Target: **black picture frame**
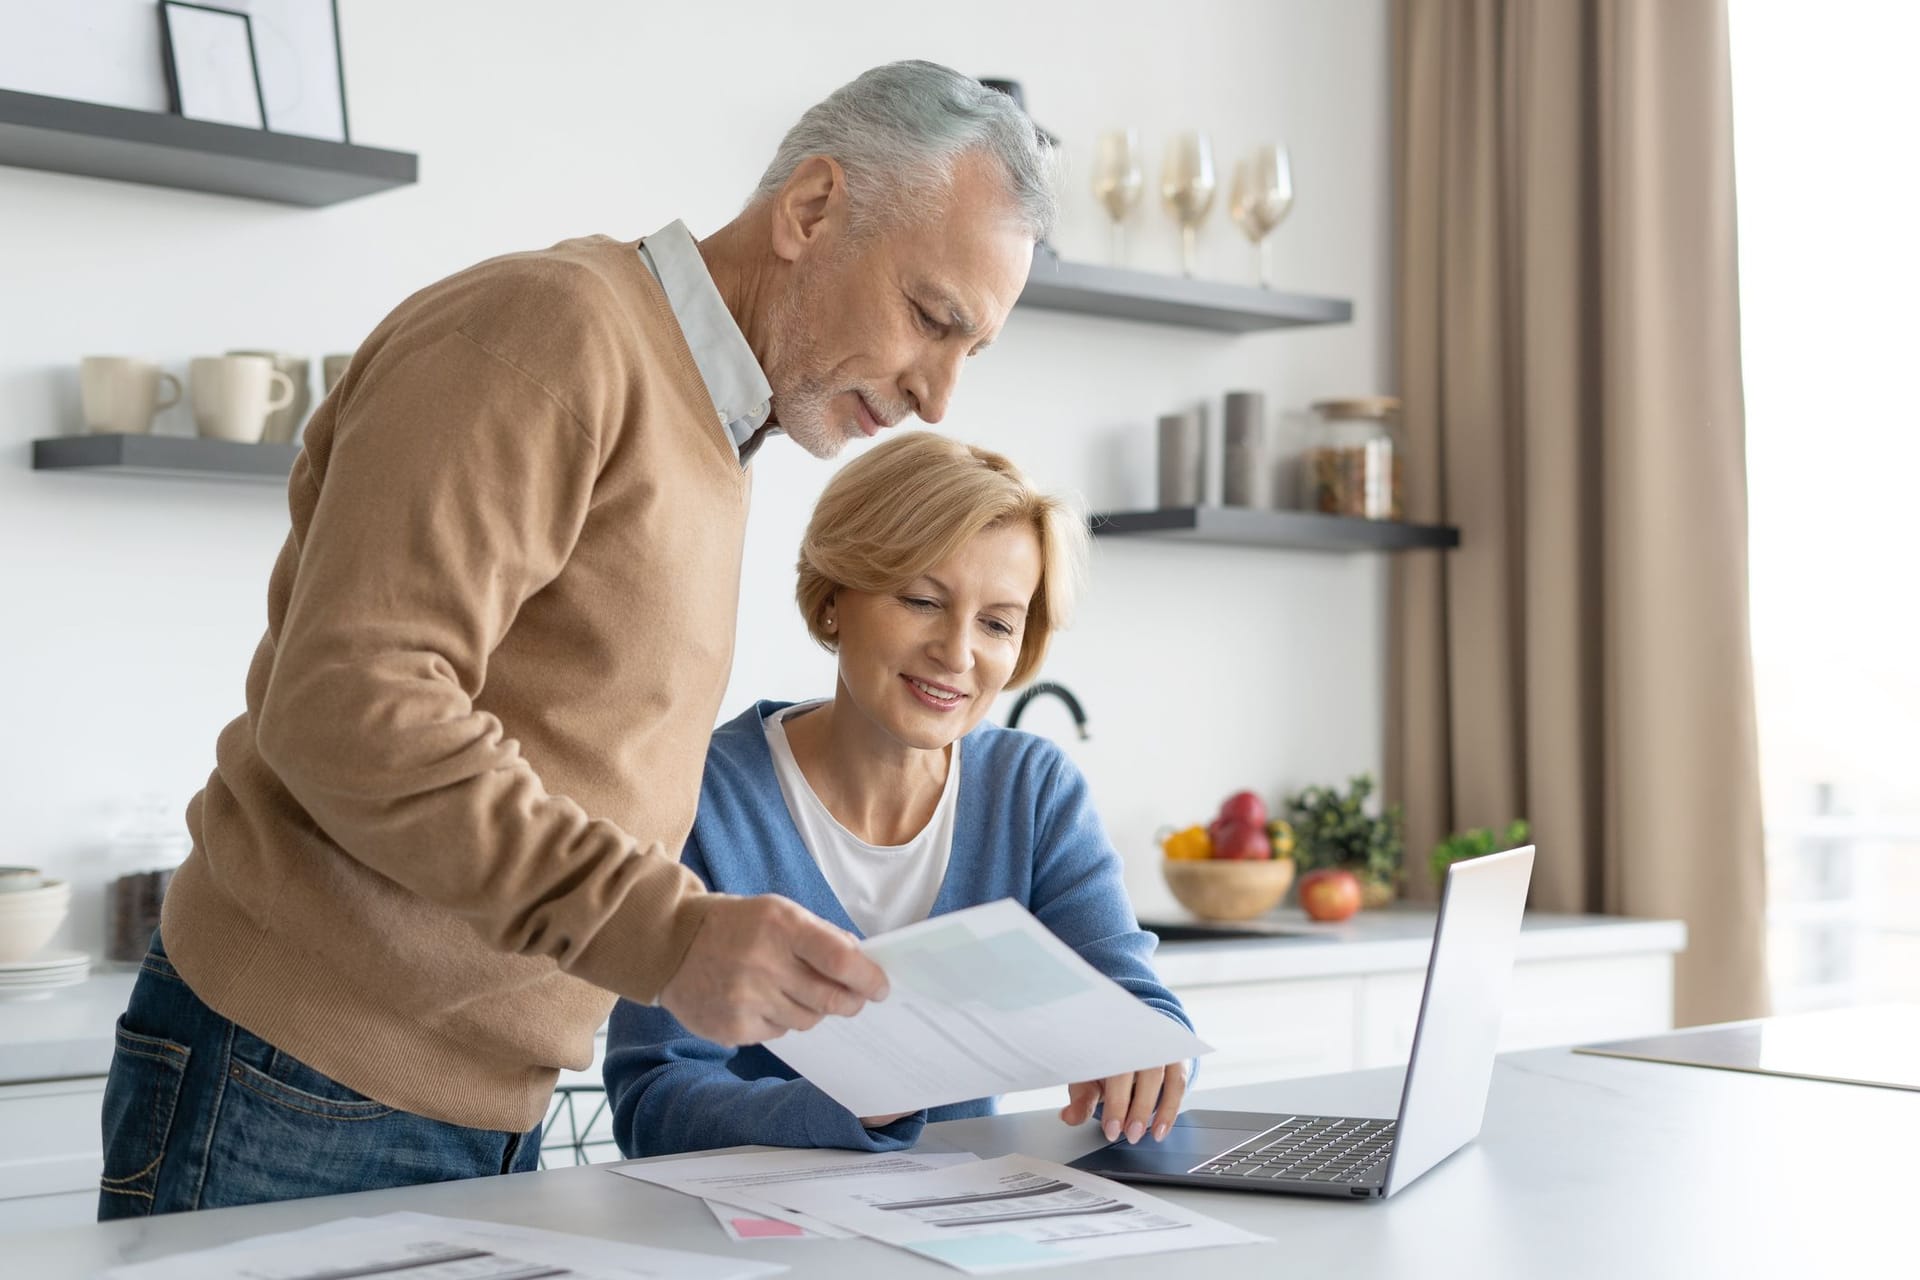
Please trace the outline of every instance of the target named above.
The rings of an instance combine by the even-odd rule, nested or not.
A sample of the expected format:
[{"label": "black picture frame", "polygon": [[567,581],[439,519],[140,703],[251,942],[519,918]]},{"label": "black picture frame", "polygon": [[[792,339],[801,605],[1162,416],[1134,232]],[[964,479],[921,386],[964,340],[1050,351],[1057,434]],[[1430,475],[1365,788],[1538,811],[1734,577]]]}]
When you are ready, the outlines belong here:
[{"label": "black picture frame", "polygon": [[170,107],[173,113],[195,119],[209,119],[202,116],[187,116],[180,64],[171,17],[175,11],[188,10],[218,15],[224,18],[239,20],[245,35],[255,108],[259,123],[255,126],[228,120],[210,120],[231,127],[267,129],[267,112],[261,85],[257,53],[250,16],[241,11],[196,3],[189,0],[161,0],[158,9]]},{"label": "black picture frame", "polygon": [[343,45],[338,0],[212,0],[249,14],[259,57],[262,92],[270,131],[351,145],[352,139],[345,86]]}]

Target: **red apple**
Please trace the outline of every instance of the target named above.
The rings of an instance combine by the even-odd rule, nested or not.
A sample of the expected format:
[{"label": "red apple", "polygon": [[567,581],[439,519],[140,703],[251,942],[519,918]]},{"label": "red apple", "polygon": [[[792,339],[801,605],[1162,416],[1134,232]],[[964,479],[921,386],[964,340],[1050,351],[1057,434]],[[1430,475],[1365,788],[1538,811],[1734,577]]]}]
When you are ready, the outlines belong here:
[{"label": "red apple", "polygon": [[1219,813],[1220,819],[1262,826],[1268,821],[1267,807],[1256,793],[1242,790],[1228,797],[1221,806]]},{"label": "red apple", "polygon": [[1308,916],[1316,921],[1337,922],[1350,918],[1361,907],[1362,891],[1358,878],[1347,869],[1330,867],[1312,871],[1299,880],[1297,888],[1299,902]]},{"label": "red apple", "polygon": [[1271,842],[1262,824],[1227,822],[1215,839],[1212,856],[1216,859],[1237,860],[1266,860],[1272,857]]}]

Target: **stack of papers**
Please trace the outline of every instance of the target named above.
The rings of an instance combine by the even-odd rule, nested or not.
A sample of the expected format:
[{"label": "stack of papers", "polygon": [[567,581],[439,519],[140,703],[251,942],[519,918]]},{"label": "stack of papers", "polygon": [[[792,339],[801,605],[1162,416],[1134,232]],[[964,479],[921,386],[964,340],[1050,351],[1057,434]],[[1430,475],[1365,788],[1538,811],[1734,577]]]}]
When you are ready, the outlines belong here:
[{"label": "stack of papers", "polygon": [[854,1018],[827,1018],[808,1031],[785,1034],[764,1046],[857,1117],[900,1113],[1024,1090],[1092,1080],[1184,1061],[1212,1051],[1189,1030],[1102,975],[1016,902],[1003,900],[933,918],[865,941],[861,948],[886,971],[891,989],[886,1001],[868,1004]]},{"label": "stack of papers", "polygon": [[667,1276],[689,1280],[754,1280],[788,1270],[779,1264],[662,1249],[489,1222],[461,1220],[414,1213],[341,1220],[302,1230],[253,1238],[228,1245],[110,1269],[102,1280],[509,1280],[661,1280]]},{"label": "stack of papers", "polygon": [[[615,1173],[703,1197],[735,1239],[861,1236],[902,1248],[970,1274],[987,1275],[1074,1262],[1269,1240],[1115,1182],[1036,1158],[1014,1155],[983,1162],[969,1155],[921,1155],[765,1150],[617,1167]],[[736,1232],[733,1222],[764,1224]]]}]

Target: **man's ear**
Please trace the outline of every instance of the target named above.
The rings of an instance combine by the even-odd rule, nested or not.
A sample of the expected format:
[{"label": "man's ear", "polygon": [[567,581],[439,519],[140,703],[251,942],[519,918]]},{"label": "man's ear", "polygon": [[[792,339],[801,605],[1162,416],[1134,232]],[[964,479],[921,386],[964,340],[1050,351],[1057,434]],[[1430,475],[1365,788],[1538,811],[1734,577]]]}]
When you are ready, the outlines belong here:
[{"label": "man's ear", "polygon": [[846,231],[846,179],[838,162],[828,156],[817,155],[804,158],[774,197],[771,221],[772,246],[777,257],[789,263]]}]

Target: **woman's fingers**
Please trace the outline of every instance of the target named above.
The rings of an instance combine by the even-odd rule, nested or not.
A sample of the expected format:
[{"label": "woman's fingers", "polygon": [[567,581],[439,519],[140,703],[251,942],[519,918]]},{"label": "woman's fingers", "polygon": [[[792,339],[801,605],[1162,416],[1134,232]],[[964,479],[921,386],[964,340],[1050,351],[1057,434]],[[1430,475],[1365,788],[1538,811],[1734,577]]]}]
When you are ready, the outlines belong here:
[{"label": "woman's fingers", "polygon": [[1131,1102],[1125,1117],[1125,1132],[1129,1143],[1137,1143],[1146,1133],[1153,1119],[1162,1090],[1163,1079],[1166,1073],[1164,1068],[1154,1068],[1134,1073]]},{"label": "woman's fingers", "polygon": [[1102,1083],[1102,1101],[1103,1133],[1109,1142],[1117,1140],[1123,1130],[1133,1091],[1134,1081],[1133,1072],[1106,1078]]},{"label": "woman's fingers", "polygon": [[1156,1140],[1164,1139],[1176,1120],[1186,1087],[1187,1066],[1185,1062],[1170,1064],[1165,1070],[1165,1077],[1153,1124],[1153,1134]]},{"label": "woman's fingers", "polygon": [[1069,1101],[1059,1114],[1064,1123],[1075,1126],[1086,1123],[1092,1116],[1093,1108],[1100,1098],[1102,1086],[1099,1080],[1069,1084]]}]

